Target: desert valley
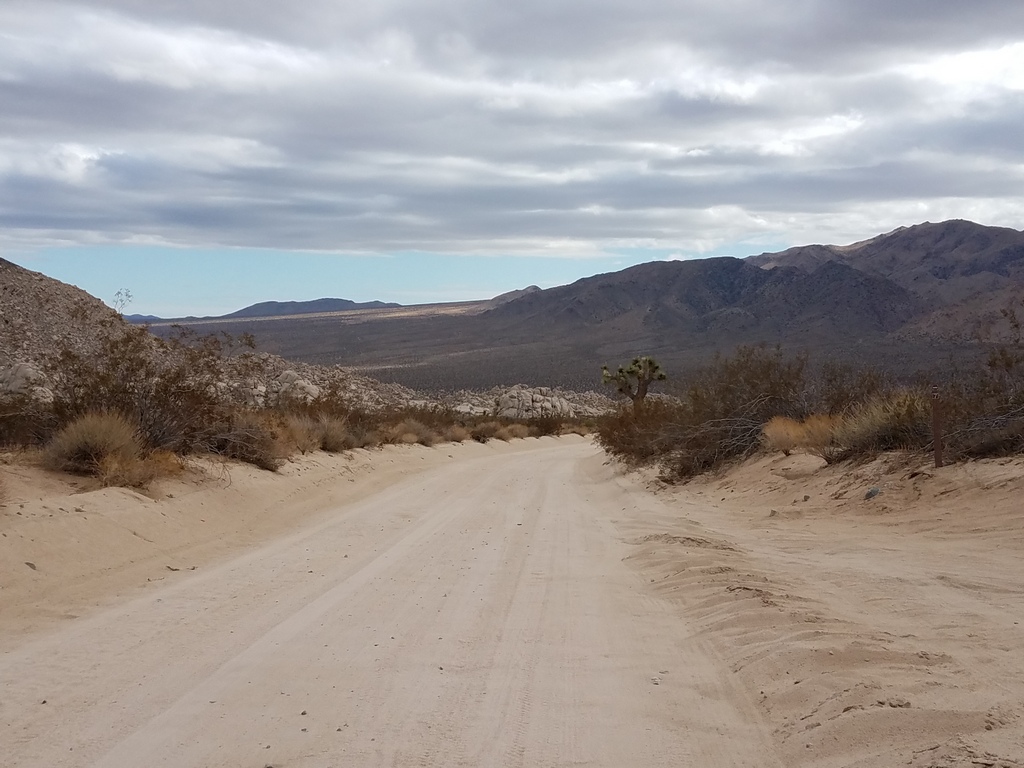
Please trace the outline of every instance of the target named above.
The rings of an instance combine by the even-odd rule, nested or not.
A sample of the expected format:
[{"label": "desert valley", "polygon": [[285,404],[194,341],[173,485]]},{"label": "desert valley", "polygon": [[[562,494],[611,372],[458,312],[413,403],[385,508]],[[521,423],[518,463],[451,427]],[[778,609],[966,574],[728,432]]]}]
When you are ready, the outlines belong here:
[{"label": "desert valley", "polygon": [[[219,318],[124,316],[75,287],[0,260],[0,763],[18,767],[97,766],[698,766],[1024,768],[1024,362],[1024,232],[957,220],[913,225],[850,245],[813,245],[750,257],[653,262],[543,290],[534,286],[481,301],[404,306],[388,301],[267,302]],[[935,467],[937,423],[946,454]]]}]

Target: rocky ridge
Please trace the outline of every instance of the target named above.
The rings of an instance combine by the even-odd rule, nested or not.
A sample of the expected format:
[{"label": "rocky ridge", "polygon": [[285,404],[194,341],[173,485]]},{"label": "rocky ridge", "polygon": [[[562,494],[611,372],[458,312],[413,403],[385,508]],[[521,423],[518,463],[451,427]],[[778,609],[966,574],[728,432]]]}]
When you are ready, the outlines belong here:
[{"label": "rocky ridge", "polygon": [[[469,415],[524,419],[544,417],[592,417],[610,408],[611,401],[596,393],[582,393],[521,385],[495,388],[482,392],[463,391],[447,396],[425,395],[398,384],[379,382],[341,367],[298,363],[265,352],[228,358],[224,364],[222,388],[226,399],[253,407],[271,406],[282,399],[312,401],[326,391],[342,393],[353,404],[372,411],[410,407],[444,407]],[[103,335],[133,332],[120,315],[101,301],[82,290],[0,259],[0,395],[29,395],[44,401],[51,396],[44,372],[63,349],[85,356],[97,352]],[[158,341],[153,338],[153,351],[157,354]]]}]

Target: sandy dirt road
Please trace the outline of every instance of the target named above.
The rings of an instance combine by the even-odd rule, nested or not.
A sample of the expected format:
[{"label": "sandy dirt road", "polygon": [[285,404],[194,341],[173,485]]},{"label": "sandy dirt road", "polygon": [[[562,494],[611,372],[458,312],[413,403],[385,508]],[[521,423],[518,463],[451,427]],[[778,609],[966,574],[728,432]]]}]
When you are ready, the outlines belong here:
[{"label": "sandy dirt road", "polygon": [[100,766],[105,768],[249,766],[782,766],[760,707],[706,635],[696,631],[676,604],[653,593],[644,574],[626,560],[637,548],[624,540],[616,521],[623,512],[637,516],[636,502],[659,504],[615,477],[591,443],[536,440],[500,454],[479,454],[424,470],[260,546],[25,638],[0,656],[0,764],[19,767]]}]

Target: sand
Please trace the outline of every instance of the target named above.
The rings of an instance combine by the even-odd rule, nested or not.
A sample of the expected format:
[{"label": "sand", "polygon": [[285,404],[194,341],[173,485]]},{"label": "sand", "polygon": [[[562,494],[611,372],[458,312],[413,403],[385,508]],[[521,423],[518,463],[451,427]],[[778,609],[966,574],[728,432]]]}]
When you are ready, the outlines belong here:
[{"label": "sand", "polygon": [[149,496],[113,489],[78,492],[63,478],[14,462],[0,466],[7,494],[0,521],[0,763],[18,766],[909,766],[1024,766],[1024,525],[1024,466],[1019,462],[984,462],[935,470],[883,462],[835,469],[807,456],[759,458],[727,474],[673,489],[617,469],[585,438],[547,438],[301,457],[276,476],[239,466],[213,467],[160,484]]}]

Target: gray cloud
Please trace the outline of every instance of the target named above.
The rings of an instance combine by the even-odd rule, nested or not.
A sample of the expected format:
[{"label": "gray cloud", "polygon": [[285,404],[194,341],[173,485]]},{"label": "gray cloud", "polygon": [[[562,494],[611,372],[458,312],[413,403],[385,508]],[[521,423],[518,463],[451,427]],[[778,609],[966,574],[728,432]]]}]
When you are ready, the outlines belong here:
[{"label": "gray cloud", "polygon": [[1024,5],[993,0],[974,3],[811,0],[627,3],[622,0],[502,3],[459,0],[347,2],[194,2],[14,0],[0,8],[0,244],[144,239],[186,245],[236,245],[380,252],[402,248],[459,252],[594,253],[629,246],[691,250],[767,237],[794,242],[851,238],[923,219],[958,215],[1016,227],[1024,200],[1019,126],[1024,112]]}]

